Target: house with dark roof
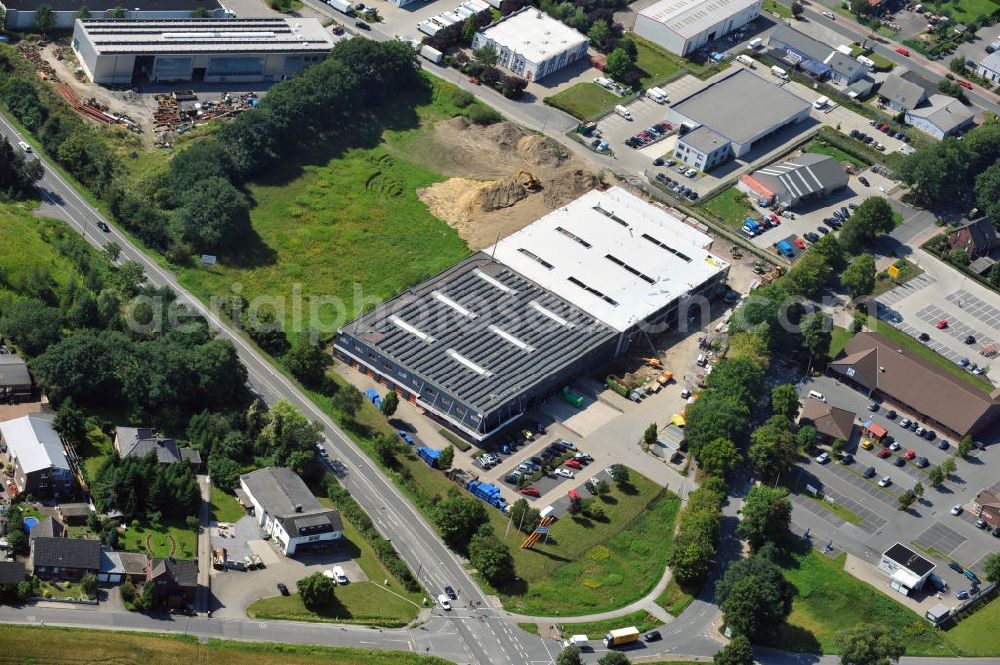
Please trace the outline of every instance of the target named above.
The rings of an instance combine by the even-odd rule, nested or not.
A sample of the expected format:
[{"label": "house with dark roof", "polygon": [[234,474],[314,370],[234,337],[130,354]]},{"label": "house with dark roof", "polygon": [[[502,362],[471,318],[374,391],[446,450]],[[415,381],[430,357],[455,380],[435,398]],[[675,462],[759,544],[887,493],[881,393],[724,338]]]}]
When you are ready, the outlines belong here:
[{"label": "house with dark roof", "polygon": [[60,521],[50,516],[35,524],[30,530],[28,539],[33,540],[40,537],[47,538],[63,538],[66,534],[66,528]]},{"label": "house with dark roof", "polygon": [[743,175],[737,185],[737,189],[762,202],[767,206],[777,203],[787,207],[793,207],[809,201],[821,200],[847,187],[848,175],[841,163],[835,157],[813,153],[806,153],[792,159],[778,164],[768,165],[752,173]]},{"label": "house with dark roof", "polygon": [[804,70],[819,80],[829,79],[838,84],[847,86],[862,78],[866,72],[866,67],[848,54],[843,53],[794,29],[786,24],[779,23],[769,37],[768,46],[788,63]]},{"label": "house with dark roof", "polygon": [[1000,497],[987,490],[982,490],[970,503],[970,512],[982,519],[993,528],[1000,527]]},{"label": "house with dark roof", "polygon": [[22,562],[8,561],[0,561],[0,586],[7,585],[15,585],[27,579],[27,571]]},{"label": "house with dark roof", "polygon": [[186,462],[195,466],[200,466],[201,462],[200,452],[190,448],[180,448],[174,439],[161,437],[155,430],[149,428],[117,427],[114,442],[114,447],[120,458],[133,457],[143,457],[151,453],[155,454],[159,463],[166,464]]},{"label": "house with dark roof", "polygon": [[943,430],[956,439],[979,433],[995,422],[1000,415],[1000,390],[990,394],[916,355],[911,351],[900,348],[885,337],[872,332],[859,332],[849,340],[842,354],[828,365],[828,371],[842,380],[864,391],[870,396],[911,413],[932,427]]},{"label": "house with dark roof", "polygon": [[101,556],[102,546],[99,540],[68,538],[58,538],[42,537],[33,539],[30,543],[29,566],[33,574],[41,578],[52,578],[78,580],[88,573],[98,574],[101,567]]},{"label": "house with dark roof", "polygon": [[799,420],[800,426],[811,425],[825,441],[834,441],[839,439],[849,443],[854,431],[856,414],[852,412],[819,400],[810,398],[805,401]]},{"label": "house with dark roof", "polygon": [[964,220],[959,227],[949,232],[947,238],[949,248],[953,250],[958,249],[963,250],[970,261],[985,256],[1000,246],[1000,241],[995,228],[990,220],[985,216],[973,221]]},{"label": "house with dark roof", "polygon": [[0,403],[15,402],[30,399],[33,389],[32,379],[24,359],[17,355],[4,353],[0,355]]},{"label": "house with dark roof", "polygon": [[888,106],[895,112],[904,112],[917,107],[925,102],[933,89],[933,85],[929,82],[906,69],[902,68],[895,72],[890,74],[882,84],[879,90],[880,101]]},{"label": "house with dark roof", "polygon": [[887,573],[891,576],[890,585],[894,588],[900,588],[910,591],[919,591],[934,570],[935,564],[914,552],[905,546],[897,542],[882,554],[878,568]]},{"label": "house with dark roof", "polygon": [[146,571],[146,582],[153,584],[155,601],[157,605],[163,606],[171,609],[179,609],[193,605],[198,585],[198,561],[171,558],[153,558],[148,561]]},{"label": "house with dark roof", "polygon": [[240,476],[240,486],[252,504],[259,526],[270,536],[286,556],[329,547],[341,538],[343,527],[339,511],[322,506],[297,474],[288,468],[269,467]]}]

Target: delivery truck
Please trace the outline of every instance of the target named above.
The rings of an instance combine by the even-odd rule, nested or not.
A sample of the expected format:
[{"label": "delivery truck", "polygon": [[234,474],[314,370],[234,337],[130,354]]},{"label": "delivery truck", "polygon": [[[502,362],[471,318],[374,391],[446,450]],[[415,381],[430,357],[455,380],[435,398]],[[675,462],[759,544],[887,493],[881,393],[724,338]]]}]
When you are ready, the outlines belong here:
[{"label": "delivery truck", "polygon": [[352,16],[354,15],[353,4],[344,0],[327,0],[327,4],[333,8],[347,15]]},{"label": "delivery truck", "polygon": [[639,641],[640,634],[639,630],[634,626],[610,631],[604,638],[604,643],[606,647],[616,647],[621,646]]},{"label": "delivery truck", "polygon": [[420,47],[419,53],[421,56],[435,64],[441,64],[443,60],[443,54],[438,50],[428,45],[424,45]]}]

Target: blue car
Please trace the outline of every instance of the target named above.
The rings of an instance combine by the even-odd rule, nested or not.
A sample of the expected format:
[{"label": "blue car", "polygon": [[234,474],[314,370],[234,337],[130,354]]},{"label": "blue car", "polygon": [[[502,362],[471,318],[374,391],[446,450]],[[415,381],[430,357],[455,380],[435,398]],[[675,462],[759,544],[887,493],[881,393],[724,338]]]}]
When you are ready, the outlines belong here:
[{"label": "blue car", "polygon": [[967,590],[963,589],[956,592],[956,599],[961,600],[965,600],[969,598],[969,594]]},{"label": "blue car", "polygon": [[949,441],[943,439],[939,441],[938,446],[941,450],[947,450],[949,447]]}]

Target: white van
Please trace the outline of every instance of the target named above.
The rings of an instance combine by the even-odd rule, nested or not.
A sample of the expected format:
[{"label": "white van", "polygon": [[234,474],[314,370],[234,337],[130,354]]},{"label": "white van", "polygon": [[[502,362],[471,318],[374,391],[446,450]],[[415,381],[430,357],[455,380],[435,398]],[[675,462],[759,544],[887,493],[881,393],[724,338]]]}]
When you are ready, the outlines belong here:
[{"label": "white van", "polygon": [[332,568],[333,575],[333,579],[339,584],[348,584],[348,579],[343,568],[338,565]]},{"label": "white van", "polygon": [[823,109],[828,105],[830,100],[826,96],[822,96],[813,103],[813,107],[816,109]]},{"label": "white van", "polygon": [[786,81],[789,80],[788,74],[785,70],[780,67],[776,66],[772,66],[770,69],[772,74],[781,79]]},{"label": "white van", "polygon": [[31,153],[32,151],[30,144],[29,144],[23,140],[18,142],[18,146],[25,152],[27,153]]},{"label": "white van", "polygon": [[668,98],[665,91],[657,87],[647,89],[646,96],[653,101],[659,104],[665,104],[668,100]]},{"label": "white van", "polygon": [[814,390],[810,390],[808,394],[809,397],[816,399],[822,402],[827,402],[823,394],[819,392]]},{"label": "white van", "polygon": [[627,120],[632,121],[633,119],[632,115],[629,110],[625,107],[621,105],[615,105],[615,113]]},{"label": "white van", "polygon": [[762,38],[756,38],[752,40],[747,44],[747,49],[752,50],[757,50],[763,47],[763,42]]},{"label": "white van", "polygon": [[741,54],[736,57],[737,61],[751,69],[755,69],[755,61],[747,55]]},{"label": "white van", "polygon": [[875,65],[874,61],[862,55],[860,55],[855,59],[864,66],[871,71],[875,70]]}]

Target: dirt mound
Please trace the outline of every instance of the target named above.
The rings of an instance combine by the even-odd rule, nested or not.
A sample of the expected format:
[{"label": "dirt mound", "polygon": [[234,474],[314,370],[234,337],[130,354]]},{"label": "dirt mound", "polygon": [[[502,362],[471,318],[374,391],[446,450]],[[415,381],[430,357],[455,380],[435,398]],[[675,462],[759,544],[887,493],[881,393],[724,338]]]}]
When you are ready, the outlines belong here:
[{"label": "dirt mound", "polygon": [[528,135],[518,140],[516,151],[519,156],[529,163],[540,166],[559,166],[566,158],[566,154],[560,145],[548,138],[536,135]]},{"label": "dirt mound", "polygon": [[487,212],[509,207],[526,198],[527,193],[524,187],[513,179],[507,179],[489,184],[478,191],[478,202],[482,209]]},{"label": "dirt mound", "polygon": [[483,130],[484,138],[497,145],[502,149],[509,150],[515,150],[520,140],[528,134],[523,129],[509,122],[501,122],[488,126]]},{"label": "dirt mound", "polygon": [[462,227],[470,223],[478,216],[485,212],[490,212],[511,207],[528,196],[523,186],[512,179],[482,182],[463,178],[454,178],[417,191],[417,195],[430,209],[433,214],[461,231]]}]

